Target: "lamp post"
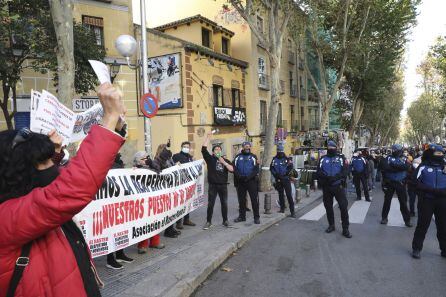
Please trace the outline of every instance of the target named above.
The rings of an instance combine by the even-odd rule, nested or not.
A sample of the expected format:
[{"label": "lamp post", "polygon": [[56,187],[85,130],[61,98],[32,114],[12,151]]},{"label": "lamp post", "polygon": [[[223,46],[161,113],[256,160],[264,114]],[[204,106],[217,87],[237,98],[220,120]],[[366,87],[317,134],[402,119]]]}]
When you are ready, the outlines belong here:
[{"label": "lamp post", "polygon": [[[146,11],[145,0],[140,0],[141,31],[140,48],[141,55],[141,60],[137,61],[137,65],[135,66],[130,65],[130,57],[134,55],[136,51],[137,47],[137,43],[135,39],[129,35],[122,35],[117,38],[115,42],[115,46],[117,50],[122,56],[126,58],[128,66],[132,69],[137,69],[139,66],[142,74],[143,94],[149,93],[148,70],[147,40],[146,31]],[[151,139],[151,123],[149,118],[144,117],[144,136],[145,151],[150,155],[152,154]]]}]

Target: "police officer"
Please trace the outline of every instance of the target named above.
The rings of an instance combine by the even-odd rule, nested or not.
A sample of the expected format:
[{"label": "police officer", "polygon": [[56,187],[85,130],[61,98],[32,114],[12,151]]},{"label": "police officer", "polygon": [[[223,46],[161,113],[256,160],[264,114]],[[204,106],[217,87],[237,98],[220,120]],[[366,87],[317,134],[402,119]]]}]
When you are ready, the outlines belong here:
[{"label": "police officer", "polygon": [[353,181],[356,191],[357,196],[357,200],[361,200],[361,183],[363,188],[366,201],[370,202],[369,192],[367,182],[368,175],[367,177],[368,169],[367,160],[362,156],[361,151],[357,150],[354,154],[351,161],[351,170],[353,177]]},{"label": "police officer", "polygon": [[285,212],[285,206],[284,191],[285,193],[289,204],[291,215],[291,217],[295,218],[294,202],[292,196],[290,174],[293,169],[293,165],[291,160],[286,156],[284,152],[284,148],[283,144],[279,143],[277,147],[277,154],[273,159],[270,166],[270,170],[275,180],[275,187],[279,194],[280,210],[281,214]]},{"label": "police officer", "polygon": [[418,209],[419,207],[418,220],[413,239],[412,246],[413,251],[412,256],[417,259],[420,259],[420,253],[423,247],[423,242],[431,221],[433,215],[435,215],[435,221],[437,229],[437,235],[442,257],[446,257],[446,176],[444,154],[443,146],[434,144],[429,147],[433,152],[432,156],[420,164],[416,172],[416,186],[419,196]]},{"label": "police officer", "polygon": [[394,144],[392,147],[392,151],[391,155],[387,156],[383,165],[384,172],[383,177],[383,184],[382,186],[385,194],[384,198],[384,202],[382,210],[382,217],[381,224],[388,224],[388,215],[390,208],[393,195],[396,192],[400,204],[400,208],[406,227],[412,227],[409,211],[407,207],[407,197],[405,184],[404,184],[410,164],[409,164],[407,159],[403,155],[402,146],[398,144]]},{"label": "police officer", "polygon": [[258,193],[258,182],[259,166],[257,158],[254,154],[251,153],[251,142],[244,142],[242,152],[236,156],[233,162],[234,168],[234,182],[236,187],[239,204],[239,217],[234,220],[235,223],[239,222],[246,221],[246,195],[248,192],[250,197],[254,216],[254,224],[260,224]]},{"label": "police officer", "polygon": [[333,196],[337,200],[340,210],[343,230],[342,234],[347,238],[351,238],[352,236],[349,230],[348,202],[346,198],[345,185],[345,181],[348,174],[348,163],[345,157],[341,154],[337,153],[337,144],[331,140],[328,143],[327,155],[323,156],[319,161],[317,172],[317,176],[323,190],[323,200],[327,215],[329,226],[326,230],[326,233],[330,233],[334,231],[335,227],[333,205]]}]

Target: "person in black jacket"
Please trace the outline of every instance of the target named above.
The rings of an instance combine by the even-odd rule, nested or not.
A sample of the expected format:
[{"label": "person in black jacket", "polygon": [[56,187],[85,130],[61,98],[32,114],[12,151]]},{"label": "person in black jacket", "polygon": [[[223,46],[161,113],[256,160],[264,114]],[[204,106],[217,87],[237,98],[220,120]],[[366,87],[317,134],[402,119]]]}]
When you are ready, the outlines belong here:
[{"label": "person in black jacket", "polygon": [[[181,152],[177,153],[178,154],[173,155],[172,159],[175,164],[183,164],[188,163],[193,161],[193,157],[190,154],[190,147],[191,143],[188,141],[186,141],[181,144]],[[183,229],[183,225],[190,226],[195,226],[197,225],[190,220],[190,215],[188,214],[184,216],[184,222],[183,219],[179,219],[176,226],[177,229]]]},{"label": "person in black jacket", "polygon": [[279,196],[280,208],[280,212],[283,213],[285,212],[285,204],[284,191],[285,193],[289,204],[290,210],[290,215],[292,218],[296,218],[294,207],[294,203],[292,195],[291,187],[290,174],[293,169],[293,165],[291,160],[286,156],[284,152],[284,148],[283,144],[277,144],[277,154],[272,160],[270,167],[271,174],[272,174],[275,180],[274,188],[278,191]]},{"label": "person in black jacket", "polygon": [[233,172],[234,169],[230,161],[226,159],[222,156],[222,149],[220,145],[216,145],[212,147],[212,156],[208,151],[209,141],[212,133],[208,133],[202,146],[201,152],[208,168],[208,184],[209,182],[208,197],[207,220],[203,228],[204,230],[208,230],[212,225],[212,221],[213,209],[217,195],[217,193],[220,199],[223,222],[224,227],[229,227],[228,216],[228,191],[227,187],[228,183],[228,172]]}]

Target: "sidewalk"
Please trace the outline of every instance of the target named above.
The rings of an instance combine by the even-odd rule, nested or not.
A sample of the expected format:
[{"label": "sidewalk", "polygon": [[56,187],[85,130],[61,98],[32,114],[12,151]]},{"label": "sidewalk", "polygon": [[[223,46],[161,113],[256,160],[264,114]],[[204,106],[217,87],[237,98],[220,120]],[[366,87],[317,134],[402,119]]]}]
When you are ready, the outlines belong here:
[{"label": "sidewalk", "polygon": [[[162,236],[162,242],[166,245],[166,249],[158,250],[150,249],[149,254],[138,255],[135,245],[125,250],[127,255],[136,260],[132,264],[125,264],[125,269],[117,271],[106,268],[106,256],[94,259],[101,279],[105,282],[105,287],[101,292],[104,297],[119,296],[173,296],[188,296],[217,268],[234,252],[254,236],[283,219],[289,214],[288,208],[285,215],[278,212],[276,201],[278,197],[277,192],[272,192],[272,214],[264,215],[264,193],[260,193],[260,202],[261,224],[257,225],[253,224],[252,212],[247,212],[247,222],[234,224],[232,220],[238,216],[238,204],[235,190],[233,185],[229,185],[228,206],[229,220],[232,225],[231,229],[221,226],[222,221],[220,204],[218,198],[214,210],[213,222],[214,226],[209,230],[203,230],[202,228],[206,220],[206,205],[191,213],[191,220],[196,223],[197,227],[185,227],[178,238],[172,239]],[[321,197],[321,191],[312,192],[309,197],[303,196],[295,211],[299,211]]]}]

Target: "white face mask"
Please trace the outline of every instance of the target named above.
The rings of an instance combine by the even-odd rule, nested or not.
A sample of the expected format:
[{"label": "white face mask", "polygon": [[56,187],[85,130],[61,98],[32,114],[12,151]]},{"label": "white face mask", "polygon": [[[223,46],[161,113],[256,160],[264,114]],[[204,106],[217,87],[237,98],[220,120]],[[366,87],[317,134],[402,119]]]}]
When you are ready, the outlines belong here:
[{"label": "white face mask", "polygon": [[190,148],[184,147],[183,146],[182,151],[183,153],[188,154],[190,152]]},{"label": "white face mask", "polygon": [[354,153],[353,156],[358,157],[359,155],[359,153]]},{"label": "white face mask", "polygon": [[413,163],[413,166],[416,170],[418,168],[419,164],[417,163]]},{"label": "white face mask", "polygon": [[404,152],[403,155],[407,157],[409,154],[406,152]]}]

